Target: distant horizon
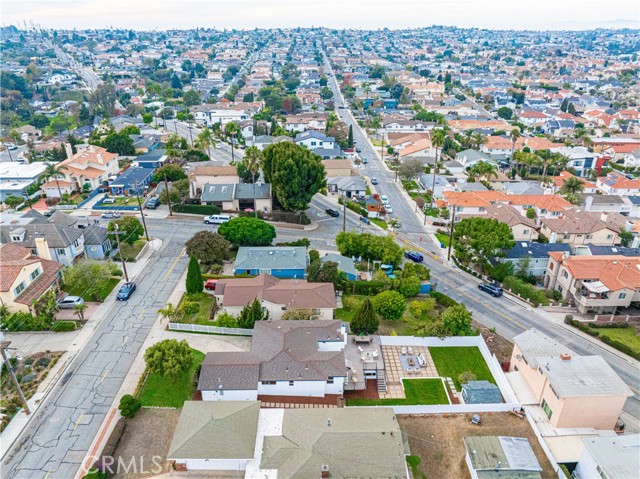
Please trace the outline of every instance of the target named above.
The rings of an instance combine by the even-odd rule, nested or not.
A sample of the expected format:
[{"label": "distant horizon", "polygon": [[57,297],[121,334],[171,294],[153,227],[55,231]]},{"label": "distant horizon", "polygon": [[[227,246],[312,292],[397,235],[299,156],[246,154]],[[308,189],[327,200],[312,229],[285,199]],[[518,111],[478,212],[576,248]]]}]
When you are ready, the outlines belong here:
[{"label": "distant horizon", "polygon": [[33,23],[47,29],[79,30],[100,29],[123,29],[143,31],[208,28],[234,30],[309,28],[323,28],[343,30],[407,30],[438,26],[503,31],[587,31],[597,29],[640,29],[640,8],[636,0],[610,0],[604,9],[602,3],[595,0],[565,0],[561,2],[545,0],[524,4],[503,0],[486,0],[482,2],[471,0],[398,0],[391,5],[383,0],[326,0],[320,5],[290,0],[238,0],[231,2],[216,0],[184,0],[177,2],[162,0],[61,0],[4,0],[2,8],[3,26],[13,25],[20,29]]}]

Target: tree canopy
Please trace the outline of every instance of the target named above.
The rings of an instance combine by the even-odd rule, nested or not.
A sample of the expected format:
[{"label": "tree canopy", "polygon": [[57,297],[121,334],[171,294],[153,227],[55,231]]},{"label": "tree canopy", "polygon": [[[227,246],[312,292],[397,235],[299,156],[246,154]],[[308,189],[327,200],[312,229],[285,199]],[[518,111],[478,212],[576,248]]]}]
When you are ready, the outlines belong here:
[{"label": "tree canopy", "polygon": [[150,372],[166,376],[176,376],[181,373],[189,371],[192,366],[194,361],[192,351],[186,340],[178,341],[174,339],[168,339],[159,342],[148,348],[144,355],[146,365]]},{"label": "tree canopy", "polygon": [[252,217],[238,217],[231,220],[220,225],[218,232],[230,242],[237,246],[266,246],[270,245],[276,235],[275,228],[271,225],[260,219]]},{"label": "tree canopy", "polygon": [[354,232],[340,232],[336,238],[336,244],[340,253],[345,256],[358,258],[361,257],[365,260],[379,260],[386,264],[397,266],[401,263],[403,252],[402,248],[394,242],[393,238],[387,236],[383,237],[364,233],[362,234]]},{"label": "tree canopy", "polygon": [[210,265],[215,264],[221,264],[228,255],[231,245],[225,238],[216,232],[208,231],[199,231],[192,236],[186,243],[186,252],[190,257],[194,257],[199,261],[204,264]]},{"label": "tree canopy", "polygon": [[187,178],[186,172],[185,174],[178,164],[166,164],[158,169],[154,175],[152,180],[156,183],[164,182],[166,174],[166,181],[172,182]]},{"label": "tree canopy", "polygon": [[121,232],[120,237],[120,242],[132,245],[144,234],[144,228],[139,219],[132,216],[125,216],[123,218],[109,222],[108,229],[111,233],[116,230],[115,226],[117,223],[118,229]]},{"label": "tree canopy", "polygon": [[370,298],[368,296],[358,309],[350,323],[350,329],[353,334],[373,334],[377,331],[379,324],[377,316]]},{"label": "tree canopy", "polygon": [[466,218],[455,225],[453,236],[455,253],[458,260],[482,264],[485,264],[491,257],[504,255],[502,250],[511,249],[515,244],[513,233],[510,227],[506,224],[494,219],[484,218]]}]

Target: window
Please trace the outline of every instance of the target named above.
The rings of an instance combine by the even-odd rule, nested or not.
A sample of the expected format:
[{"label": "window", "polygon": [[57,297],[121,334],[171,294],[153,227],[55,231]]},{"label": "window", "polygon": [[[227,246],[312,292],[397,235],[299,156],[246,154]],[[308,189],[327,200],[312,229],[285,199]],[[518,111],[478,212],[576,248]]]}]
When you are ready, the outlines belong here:
[{"label": "window", "polygon": [[587,234],[586,237],[587,240],[592,239],[592,235],[591,234]]},{"label": "window", "polygon": [[261,384],[264,385],[276,385],[276,381],[261,381]]},{"label": "window", "polygon": [[294,386],[294,381],[289,381],[289,386]]},{"label": "window", "polygon": [[58,248],[57,250],[56,248],[56,253],[60,256],[66,256],[66,250],[64,249]]},{"label": "window", "polygon": [[334,384],[334,379],[333,377],[329,377],[327,381],[327,384]]},{"label": "window", "polygon": [[486,211],[484,207],[479,207],[479,211],[482,212]]},{"label": "window", "polygon": [[523,229],[523,235],[528,235],[530,231],[529,229],[525,229],[524,231]]},{"label": "window", "polygon": [[609,234],[611,235],[607,235],[607,239],[609,240],[613,238],[613,235]]},{"label": "window", "polygon": [[14,293],[16,297],[23,292],[26,288],[26,283],[27,282],[23,281],[14,289]]},{"label": "window", "polygon": [[22,241],[22,237],[19,235],[12,235],[11,237],[11,241],[14,242],[20,242]]},{"label": "window", "polygon": [[73,244],[74,244],[75,247],[79,247],[80,245],[80,240],[78,239],[76,239]]},{"label": "window", "polygon": [[554,263],[550,263],[549,266],[549,268],[552,272],[554,269]]},{"label": "window", "polygon": [[619,293],[618,298],[621,299],[625,299],[626,297],[626,293]]},{"label": "window", "polygon": [[30,277],[31,281],[35,280],[41,273],[40,268],[36,268],[30,275]]},{"label": "window", "polygon": [[461,212],[463,211],[463,207],[457,206],[455,208],[456,213],[457,212]]},{"label": "window", "polygon": [[553,413],[551,409],[544,399],[543,398],[541,405],[541,406],[543,409],[549,420],[550,419],[551,419]]},{"label": "window", "polygon": [[562,275],[564,278],[568,278],[569,275],[568,274],[567,270],[563,270]]},{"label": "window", "polygon": [[552,391],[556,398],[560,399],[558,394],[555,390],[551,384],[549,386],[551,391]]}]

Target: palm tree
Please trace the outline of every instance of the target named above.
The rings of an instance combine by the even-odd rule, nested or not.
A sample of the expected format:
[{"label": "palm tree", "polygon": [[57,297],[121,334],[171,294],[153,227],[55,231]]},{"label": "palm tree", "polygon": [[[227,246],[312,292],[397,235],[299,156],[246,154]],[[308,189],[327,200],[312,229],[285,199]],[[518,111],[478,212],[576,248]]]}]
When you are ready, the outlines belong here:
[{"label": "palm tree", "polygon": [[432,144],[435,148],[435,157],[433,177],[433,183],[430,198],[430,209],[433,209],[435,185],[436,173],[438,167],[438,148],[442,148],[444,144],[446,137],[446,132],[442,129],[438,129],[433,132],[431,140]]},{"label": "palm tree", "polygon": [[483,179],[489,181],[492,177],[497,179],[498,175],[496,165],[485,161],[480,161],[472,166],[469,172],[471,178],[476,179]]},{"label": "palm tree", "polygon": [[565,198],[572,203],[577,203],[577,194],[584,190],[584,184],[579,178],[575,177],[571,177],[564,182],[560,190],[561,193],[565,194]]},{"label": "palm tree", "polygon": [[473,133],[470,139],[471,144],[477,149],[478,149],[487,141],[486,136],[479,132],[475,132],[477,133]]},{"label": "palm tree", "polygon": [[46,168],[41,176],[48,180],[53,177],[56,183],[59,195],[60,200],[62,200],[62,194],[61,189],[59,184],[58,173],[58,165],[51,162],[46,162]]},{"label": "palm tree", "polygon": [[199,144],[203,149],[207,149],[210,159],[211,157],[211,145],[213,141],[212,133],[209,128],[205,128],[198,136],[197,140]]},{"label": "palm tree", "polygon": [[218,147],[216,145],[217,141],[221,138],[221,124],[219,121],[218,123],[214,123],[211,128],[212,128],[213,136],[216,141],[213,142],[214,149]]},{"label": "palm tree", "polygon": [[73,307],[74,312],[78,317],[80,321],[84,321],[84,314],[86,310],[88,307],[88,305],[84,303],[80,303],[82,304],[78,304]]},{"label": "palm tree", "polygon": [[246,149],[244,159],[247,169],[252,173],[253,186],[254,208],[255,217],[257,218],[256,197],[256,176],[259,172],[260,167],[262,162],[262,153],[256,146],[252,146]]},{"label": "palm tree", "polygon": [[175,319],[177,315],[179,310],[171,303],[167,303],[165,306],[157,311],[162,317],[171,321]]},{"label": "palm tree", "polygon": [[226,124],[225,129],[225,133],[227,137],[231,137],[231,144],[232,162],[234,162],[234,144],[235,138],[237,134],[239,131],[239,127],[237,123],[233,122],[230,122]]},{"label": "palm tree", "polygon": [[517,141],[520,137],[520,129],[517,127],[512,129],[510,133],[510,137],[512,144],[512,149],[511,156],[513,162],[513,158],[515,150],[515,146]]}]

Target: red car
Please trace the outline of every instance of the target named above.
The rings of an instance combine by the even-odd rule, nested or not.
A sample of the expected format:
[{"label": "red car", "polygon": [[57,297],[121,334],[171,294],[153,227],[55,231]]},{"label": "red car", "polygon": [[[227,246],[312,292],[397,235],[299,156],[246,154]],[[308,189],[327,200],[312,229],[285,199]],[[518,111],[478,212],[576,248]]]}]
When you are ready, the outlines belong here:
[{"label": "red car", "polygon": [[213,279],[209,279],[205,281],[204,287],[206,290],[215,291],[217,282],[217,280]]}]

